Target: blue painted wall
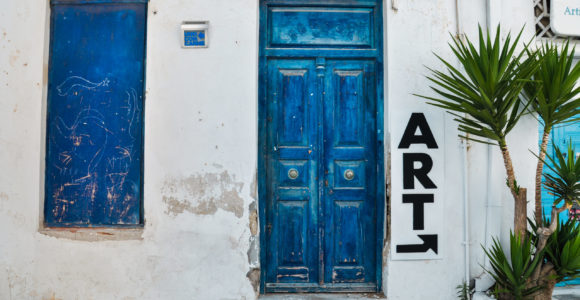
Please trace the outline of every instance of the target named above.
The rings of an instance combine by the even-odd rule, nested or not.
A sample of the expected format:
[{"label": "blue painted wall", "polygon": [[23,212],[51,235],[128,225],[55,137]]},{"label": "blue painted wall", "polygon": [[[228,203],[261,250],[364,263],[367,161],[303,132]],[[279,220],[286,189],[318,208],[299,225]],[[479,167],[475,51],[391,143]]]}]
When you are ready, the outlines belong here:
[{"label": "blue painted wall", "polygon": [[45,191],[45,222],[47,226],[89,226],[138,225],[143,223],[142,208],[143,105],[146,23],[147,8],[146,3],[105,3],[77,4],[83,1],[56,1],[52,3],[48,97]]},{"label": "blue painted wall", "polygon": [[[570,142],[572,142],[572,147],[576,150],[576,155],[580,155],[580,122],[574,123],[556,127],[552,130],[550,140],[548,144],[547,153],[553,157],[555,154],[554,146],[558,146],[561,151],[566,152]],[[547,189],[542,189],[542,206],[545,216],[549,217],[551,211],[551,207],[555,198],[553,195],[548,194]],[[560,220],[567,220],[569,216],[569,211],[565,211],[560,214]],[[555,175],[548,167],[544,167],[544,174],[550,174]],[[540,131],[540,137],[544,133]]]},{"label": "blue painted wall", "polygon": [[[580,153],[580,122],[575,122],[567,125],[559,126],[553,129],[551,133],[551,138],[548,145],[547,151],[548,155],[554,157],[555,153],[554,146],[556,146],[562,151],[566,152],[570,142],[572,142],[572,146],[575,150],[577,154]],[[555,196],[549,194],[544,187],[542,190],[542,206],[545,217],[550,217],[551,211],[551,207],[555,199]],[[559,222],[567,220],[570,216],[570,211],[565,211],[559,214]],[[570,281],[561,283],[560,285],[574,284],[575,285],[580,284],[580,279]],[[544,167],[544,174],[550,174],[555,175],[553,171],[546,167]],[[540,139],[544,130],[540,126]]]}]

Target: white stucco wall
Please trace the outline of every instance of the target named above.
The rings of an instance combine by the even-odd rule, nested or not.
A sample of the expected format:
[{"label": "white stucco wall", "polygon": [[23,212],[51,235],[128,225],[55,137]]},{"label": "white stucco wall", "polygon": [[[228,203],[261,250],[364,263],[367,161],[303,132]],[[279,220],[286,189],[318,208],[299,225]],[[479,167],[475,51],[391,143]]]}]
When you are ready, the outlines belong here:
[{"label": "white stucco wall", "polygon": [[[428,95],[433,93],[424,77],[426,72],[425,66],[441,68],[443,66],[431,52],[437,53],[451,62],[455,62],[447,44],[450,40],[449,34],[457,35],[456,4],[460,4],[460,30],[472,39],[477,37],[478,24],[485,28],[487,19],[486,1],[452,1],[439,0],[426,2],[408,1],[398,1],[398,11],[387,9],[386,14],[388,82],[387,95],[389,119],[394,119],[393,115],[415,111],[439,112],[439,109],[426,105],[424,101],[410,94],[415,93]],[[445,213],[441,217],[445,230],[444,258],[440,260],[412,261],[387,261],[386,292],[389,299],[453,299],[456,292],[455,287],[463,282],[464,276],[463,201],[463,177],[462,147],[457,137],[458,133],[451,116],[445,116]],[[470,271],[472,279],[484,273],[481,267],[485,262],[481,245],[486,243],[485,232],[488,225],[488,241],[493,234],[504,242],[508,241],[510,229],[513,225],[513,200],[505,183],[505,170],[498,146],[490,147],[492,161],[488,162],[487,145],[468,143],[468,176],[470,251]],[[518,180],[521,186],[529,188],[528,199],[533,199],[534,169],[534,157],[527,151],[537,149],[537,124],[534,118],[528,117],[507,137]],[[528,42],[534,35],[532,2],[528,1],[492,1],[491,22],[501,22],[504,35],[509,29],[516,34],[526,24],[521,42]],[[391,124],[390,131],[404,129],[404,124]],[[490,192],[491,207],[486,217],[488,187]],[[489,164],[492,177],[488,186],[486,172]],[[532,214],[533,200],[527,208]],[[392,150],[399,141],[391,141]]]},{"label": "white stucco wall", "polygon": [[[255,238],[256,220],[253,211],[256,199],[257,124],[258,0],[150,0],[148,26],[145,120],[144,203],[146,224],[140,240],[85,241],[53,237],[39,232],[42,197],[48,31],[48,0],[0,1],[0,175],[0,299],[254,299],[256,294],[247,274],[257,263]],[[411,93],[429,93],[424,66],[440,66],[431,51],[450,57],[448,32],[456,31],[455,0],[419,1],[398,1],[398,12],[390,9],[391,0],[385,2],[385,129],[399,128],[389,122],[394,114],[415,111],[439,111],[426,105]],[[384,290],[389,299],[452,299],[463,278],[462,179],[461,147],[451,117],[445,117],[445,215],[440,217],[446,231],[444,259],[424,261],[395,261],[385,258],[383,273]],[[484,242],[486,186],[487,147],[472,144],[469,153],[471,276],[480,276],[483,256],[479,245]],[[532,188],[534,165],[527,149],[535,149],[537,140],[535,119],[529,118],[509,138],[520,185]],[[513,202],[505,185],[502,161],[496,148],[492,148],[492,199],[499,205],[490,219],[505,242],[512,221]],[[533,36],[533,14],[531,0],[515,0],[502,3],[500,19],[505,26],[517,31],[526,22],[525,41]],[[180,48],[179,24],[193,20],[210,20],[209,49],[185,50]],[[485,0],[463,1],[461,19],[465,31],[473,37],[478,22],[486,24]]]}]

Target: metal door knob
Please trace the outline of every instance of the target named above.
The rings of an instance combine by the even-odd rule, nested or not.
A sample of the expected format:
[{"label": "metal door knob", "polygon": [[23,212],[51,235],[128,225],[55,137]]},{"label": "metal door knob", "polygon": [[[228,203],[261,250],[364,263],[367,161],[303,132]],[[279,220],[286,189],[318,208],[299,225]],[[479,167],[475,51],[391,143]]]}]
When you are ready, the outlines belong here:
[{"label": "metal door knob", "polygon": [[294,179],[298,178],[299,174],[298,170],[294,168],[291,168],[288,172],[288,177],[293,180],[296,180]]},{"label": "metal door knob", "polygon": [[344,173],[344,177],[346,180],[350,180],[354,179],[354,177],[355,175],[353,170],[349,169],[347,169]]}]

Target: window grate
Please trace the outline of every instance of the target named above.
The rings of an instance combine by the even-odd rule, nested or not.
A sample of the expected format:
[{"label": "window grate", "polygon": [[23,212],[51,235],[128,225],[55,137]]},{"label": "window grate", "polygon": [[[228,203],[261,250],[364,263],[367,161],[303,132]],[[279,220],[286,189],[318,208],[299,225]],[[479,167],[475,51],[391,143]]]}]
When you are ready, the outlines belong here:
[{"label": "window grate", "polygon": [[580,41],[580,37],[571,37],[558,35],[554,33],[551,29],[550,22],[550,0],[532,0],[534,4],[535,18],[536,37],[542,39],[554,40],[563,39],[568,39],[578,41]]}]

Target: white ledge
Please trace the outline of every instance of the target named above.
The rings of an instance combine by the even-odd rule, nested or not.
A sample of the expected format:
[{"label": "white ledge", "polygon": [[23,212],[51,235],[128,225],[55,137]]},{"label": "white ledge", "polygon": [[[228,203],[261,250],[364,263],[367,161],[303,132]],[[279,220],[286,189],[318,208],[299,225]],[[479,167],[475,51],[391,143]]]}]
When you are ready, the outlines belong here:
[{"label": "white ledge", "polygon": [[73,240],[86,241],[112,241],[135,240],[143,240],[142,236],[144,229],[143,227],[131,228],[111,228],[107,227],[95,228],[65,228],[45,227],[39,229],[39,233],[45,235],[53,237]]}]

